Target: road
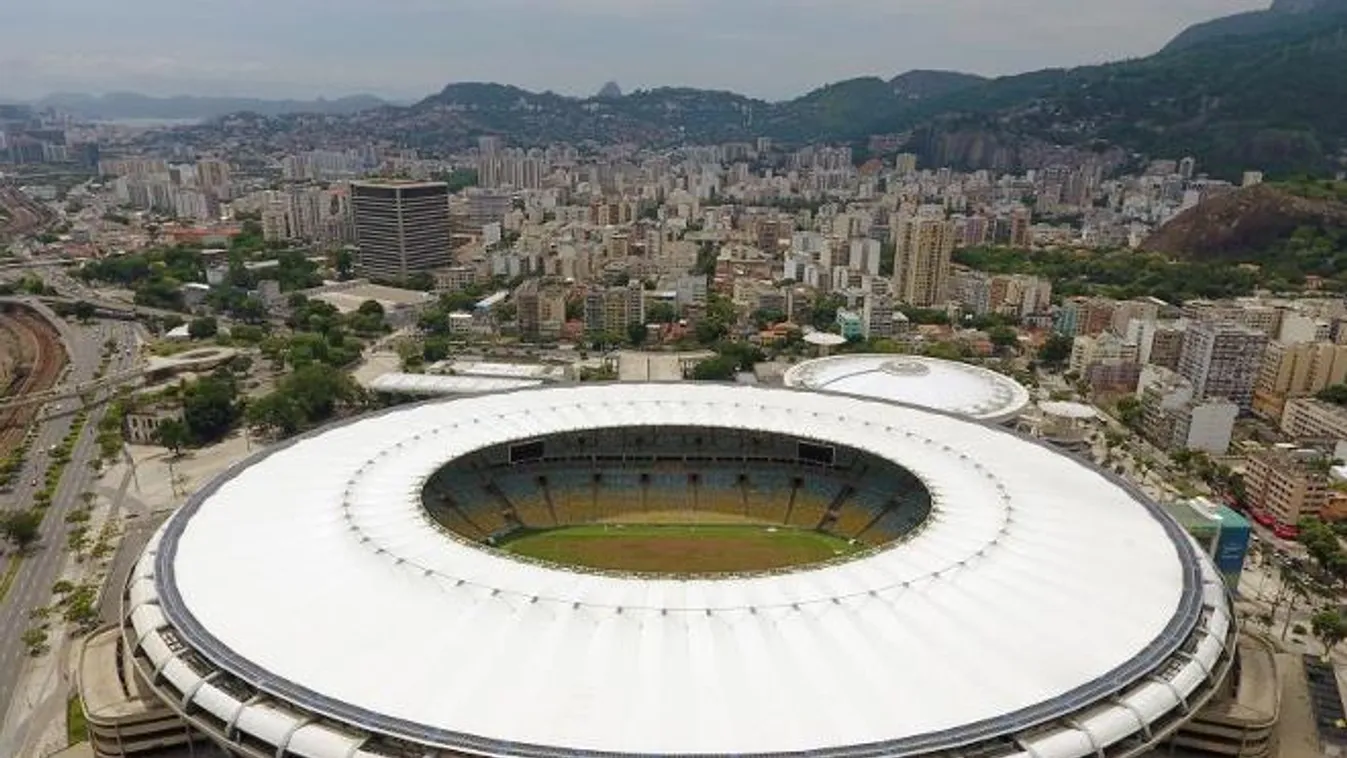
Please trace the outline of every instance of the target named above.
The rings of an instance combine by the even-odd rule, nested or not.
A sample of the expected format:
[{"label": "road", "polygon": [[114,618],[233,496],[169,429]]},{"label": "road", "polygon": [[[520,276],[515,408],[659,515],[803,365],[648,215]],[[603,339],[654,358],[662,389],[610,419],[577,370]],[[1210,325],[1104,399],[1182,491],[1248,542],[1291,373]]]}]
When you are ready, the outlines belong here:
[{"label": "road", "polygon": [[[11,710],[27,709],[37,704],[21,702],[17,697],[28,656],[21,638],[30,625],[29,614],[34,609],[48,605],[52,597],[51,588],[66,564],[65,516],[81,504],[81,494],[93,487],[95,475],[88,463],[97,457],[97,426],[107,409],[101,405],[92,409],[88,420],[74,447],[43,524],[41,542],[21,564],[20,573],[0,607],[0,716],[0,725],[0,756],[16,756],[27,737],[11,726],[31,720],[12,718]],[[136,363],[136,325],[118,322],[110,322],[90,327],[75,327],[62,323],[60,327],[71,357],[71,368],[67,381],[89,382],[101,363],[105,339],[112,338],[119,345],[107,369],[109,373],[124,371]],[[41,419],[31,455],[15,493],[15,507],[31,504],[35,478],[40,486],[47,461],[46,451],[65,437],[74,419],[70,413]],[[59,631],[49,640],[54,651],[47,655],[59,655],[64,643]]]}]

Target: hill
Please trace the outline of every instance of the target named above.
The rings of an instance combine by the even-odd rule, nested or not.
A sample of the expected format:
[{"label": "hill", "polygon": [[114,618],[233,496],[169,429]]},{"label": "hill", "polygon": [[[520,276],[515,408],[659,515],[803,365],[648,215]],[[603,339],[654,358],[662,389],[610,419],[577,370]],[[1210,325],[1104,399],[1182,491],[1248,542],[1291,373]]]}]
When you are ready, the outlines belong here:
[{"label": "hill", "polygon": [[213,118],[239,112],[249,112],[269,116],[293,113],[309,113],[331,115],[344,115],[387,105],[385,101],[370,95],[357,95],[330,100],[320,99],[310,101],[292,100],[271,100],[252,98],[177,96],[173,97],[153,97],[135,93],[120,92],[97,95],[74,93],[53,94],[29,104],[38,109],[52,108],[91,120],[132,119],[170,119],[193,120]]},{"label": "hill", "polygon": [[889,83],[877,78],[860,78],[829,85],[787,102],[769,103],[729,93],[682,89],[649,90],[600,101],[573,100],[513,91],[508,112],[499,98],[454,111],[465,133],[485,122],[524,141],[544,139],[634,139],[656,144],[689,141],[731,141],[766,135],[786,144],[810,141],[861,144],[872,134],[911,134],[905,149],[917,151],[926,163],[1004,170],[1082,159],[1082,153],[1096,153],[1112,166],[1132,154],[1161,157],[1196,156],[1205,173],[1235,179],[1247,168],[1258,167],[1276,176],[1325,171],[1334,166],[1347,141],[1347,76],[1347,12],[1287,14],[1299,21],[1268,33],[1222,38],[1136,60],[1070,69],[1053,69],[990,80],[942,72],[910,72]]},{"label": "hill", "polygon": [[1094,160],[1109,168],[1151,157],[1196,156],[1203,173],[1236,180],[1245,169],[1258,168],[1275,177],[1332,171],[1347,162],[1347,64],[1347,0],[1322,0],[1313,12],[1276,11],[1291,20],[1255,34],[1221,36],[1135,60],[989,79],[954,72],[912,71],[890,80],[867,76],[835,83],[783,102],[769,102],[728,92],[683,88],[659,88],[583,99],[489,83],[457,83],[411,106],[364,111],[342,121],[286,116],[248,126],[300,139],[345,134],[396,141],[434,153],[468,148],[483,133],[507,134],[513,146],[533,147],[556,142],[632,143],[655,147],[746,141],[766,136],[785,146],[807,143],[849,144],[864,149],[872,135],[894,135],[888,143],[919,154],[924,163],[974,169],[1012,170]]},{"label": "hill", "polygon": [[1193,25],[1176,36],[1163,50],[1170,51],[1185,49],[1202,43],[1227,37],[1250,36],[1277,31],[1297,23],[1299,15],[1347,9],[1347,3],[1342,0],[1275,0],[1268,10],[1240,13]]},{"label": "hill", "polygon": [[984,77],[959,72],[936,70],[912,70],[899,75],[890,80],[889,84],[897,96],[909,100],[922,100],[949,94],[989,81]]},{"label": "hill", "polygon": [[1347,203],[1329,197],[1311,198],[1293,192],[1285,185],[1258,185],[1209,200],[1180,214],[1143,242],[1144,249],[1191,259],[1217,259],[1254,262],[1271,245],[1290,236],[1301,227],[1347,226]]},{"label": "hill", "polygon": [[1226,37],[1132,61],[1064,70],[1048,70],[998,79],[922,103],[918,108],[926,130],[942,135],[973,130],[1002,143],[1028,138],[1084,148],[1114,146],[1145,156],[1197,156],[1204,172],[1236,179],[1244,168],[1257,167],[1278,175],[1325,171],[1335,165],[1347,140],[1347,112],[1339,106],[1347,93],[1347,12],[1297,15],[1299,22],[1272,32],[1242,37]]},{"label": "hill", "polygon": [[1298,285],[1310,274],[1333,281],[1338,290],[1347,284],[1347,183],[1302,180],[1278,184],[1254,186],[1209,200],[1177,216],[1143,243],[1143,249],[1188,261],[1228,265],[1233,263],[1257,265],[1270,285],[1276,282]]}]

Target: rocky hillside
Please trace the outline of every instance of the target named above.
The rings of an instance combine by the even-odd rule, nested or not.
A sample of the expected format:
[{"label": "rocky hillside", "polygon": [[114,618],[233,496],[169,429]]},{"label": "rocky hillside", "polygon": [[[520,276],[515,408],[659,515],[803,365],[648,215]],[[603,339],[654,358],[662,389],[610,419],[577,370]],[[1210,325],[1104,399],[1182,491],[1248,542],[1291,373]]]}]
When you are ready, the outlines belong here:
[{"label": "rocky hillside", "polygon": [[1347,245],[1339,252],[1339,241],[1347,242],[1342,233],[1347,227],[1347,185],[1302,184],[1260,185],[1211,199],[1181,214],[1143,243],[1144,249],[1191,260],[1224,260],[1234,262],[1262,263],[1277,257],[1288,241],[1311,241],[1321,248],[1318,252],[1336,261],[1337,256],[1347,257]]}]

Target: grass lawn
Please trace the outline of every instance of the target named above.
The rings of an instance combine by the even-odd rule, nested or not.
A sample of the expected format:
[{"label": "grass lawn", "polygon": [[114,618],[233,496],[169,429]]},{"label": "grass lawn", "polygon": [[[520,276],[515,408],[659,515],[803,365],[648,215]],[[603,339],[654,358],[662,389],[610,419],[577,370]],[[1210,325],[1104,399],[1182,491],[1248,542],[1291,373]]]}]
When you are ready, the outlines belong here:
[{"label": "grass lawn", "polygon": [[67,726],[68,744],[72,745],[89,740],[87,722],[78,696],[71,696],[67,704]]},{"label": "grass lawn", "polygon": [[762,571],[824,561],[856,552],[860,549],[835,536],[808,530],[757,525],[605,525],[600,524],[520,532],[502,542],[498,547],[510,553],[560,564],[643,573],[680,573],[699,574]]}]

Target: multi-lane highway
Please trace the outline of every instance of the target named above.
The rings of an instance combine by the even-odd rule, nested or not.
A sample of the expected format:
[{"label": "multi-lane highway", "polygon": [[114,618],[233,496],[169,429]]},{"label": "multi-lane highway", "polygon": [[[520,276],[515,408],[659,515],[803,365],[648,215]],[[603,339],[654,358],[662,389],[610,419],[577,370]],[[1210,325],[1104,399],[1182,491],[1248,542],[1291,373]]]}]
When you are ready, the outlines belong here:
[{"label": "multi-lane highway", "polygon": [[[43,704],[29,701],[21,685],[29,657],[21,637],[31,624],[29,612],[52,603],[52,587],[70,558],[66,551],[66,515],[81,504],[81,494],[93,488],[95,473],[88,465],[99,453],[96,441],[97,427],[107,408],[95,404],[75,445],[44,521],[41,542],[21,564],[19,573],[7,596],[0,603],[0,756],[20,756],[37,719],[22,718],[24,713]],[[105,340],[113,339],[118,345],[107,368],[108,374],[128,371],[136,360],[136,324],[109,322],[88,327],[59,324],[72,361],[66,382],[86,382],[92,379],[102,360]],[[40,420],[30,456],[13,495],[15,507],[29,507],[37,479],[39,487],[48,463],[47,451],[65,437],[73,422],[73,413],[47,413]],[[60,655],[64,639],[58,631],[50,640],[53,650],[49,655]]]}]

